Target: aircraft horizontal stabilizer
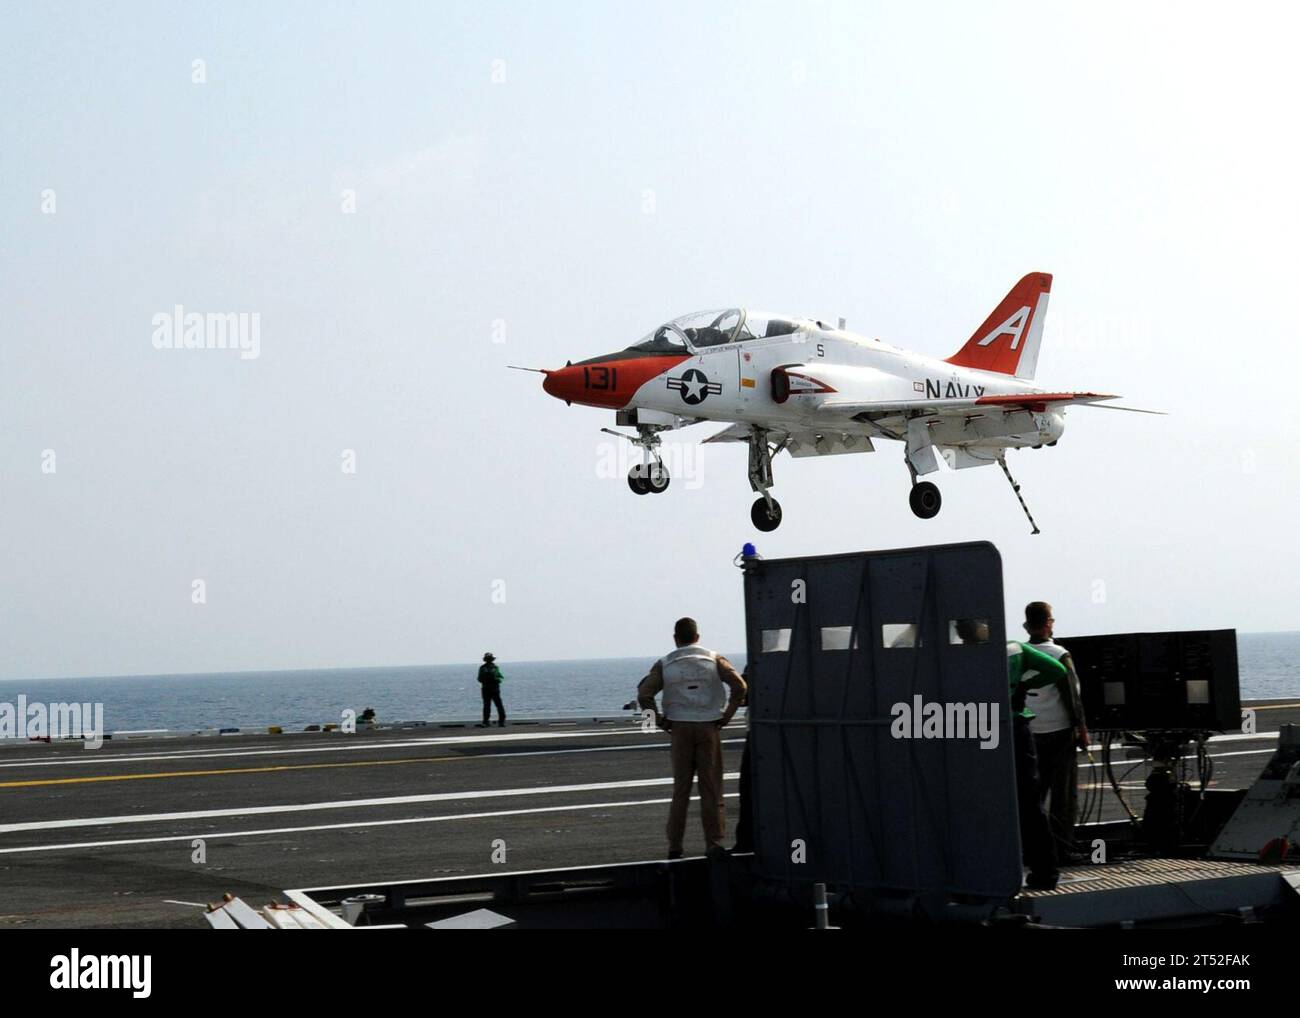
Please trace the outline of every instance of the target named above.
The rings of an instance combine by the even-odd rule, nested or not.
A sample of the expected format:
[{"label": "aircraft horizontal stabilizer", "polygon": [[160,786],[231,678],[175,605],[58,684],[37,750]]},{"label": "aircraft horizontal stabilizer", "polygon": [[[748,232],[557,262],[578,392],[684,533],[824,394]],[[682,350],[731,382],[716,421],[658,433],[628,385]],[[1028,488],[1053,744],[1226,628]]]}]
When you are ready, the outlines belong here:
[{"label": "aircraft horizontal stabilizer", "polygon": [[1168,415],[1168,412],[1155,410],[1122,406],[1111,404],[1092,404],[1095,408],[1158,415]]}]

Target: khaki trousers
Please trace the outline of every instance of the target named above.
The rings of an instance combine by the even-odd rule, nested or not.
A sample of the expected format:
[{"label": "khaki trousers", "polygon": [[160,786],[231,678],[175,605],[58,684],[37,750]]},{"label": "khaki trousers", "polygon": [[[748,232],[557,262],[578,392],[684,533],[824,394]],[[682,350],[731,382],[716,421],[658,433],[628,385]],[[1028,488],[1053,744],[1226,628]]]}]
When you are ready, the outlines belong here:
[{"label": "khaki trousers", "polygon": [[723,776],[721,731],[714,722],[673,721],[670,734],[673,777],[673,794],[667,827],[667,837],[670,851],[682,851],[689,801],[694,777],[698,773],[702,816],[706,848],[721,847],[725,836],[725,809],[723,797]]}]

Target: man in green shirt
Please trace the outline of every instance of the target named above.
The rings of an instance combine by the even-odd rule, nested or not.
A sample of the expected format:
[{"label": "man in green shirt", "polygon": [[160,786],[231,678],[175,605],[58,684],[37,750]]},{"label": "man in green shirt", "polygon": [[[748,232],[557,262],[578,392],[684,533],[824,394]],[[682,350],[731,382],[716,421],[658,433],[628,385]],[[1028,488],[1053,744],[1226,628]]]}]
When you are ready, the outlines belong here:
[{"label": "man in green shirt", "polygon": [[1017,786],[1017,801],[1023,857],[1030,871],[1025,887],[1034,890],[1052,890],[1056,886],[1059,876],[1055,849],[1046,813],[1038,793],[1039,779],[1035,745],[1029,723],[1034,714],[1024,705],[1029,690],[1052,685],[1068,676],[1067,670],[1058,660],[1026,643],[1008,641],[1007,648]]},{"label": "man in green shirt", "polygon": [[1036,601],[1026,605],[1024,627],[1034,648],[1058,660],[1069,673],[1066,680],[1030,692],[1027,703],[1034,715],[1030,723],[1039,770],[1039,797],[1046,807],[1059,863],[1067,861],[1074,852],[1073,840],[1077,815],[1077,750],[1087,751],[1089,739],[1077,672],[1070,652],[1054,640],[1053,608],[1048,602]]},{"label": "man in green shirt", "polygon": [[[1053,657],[1026,644],[1009,640],[1007,647],[1013,746],[1015,762],[1018,819],[1023,859],[1031,872],[1025,886],[1034,890],[1050,890],[1055,888],[1059,875],[1054,846],[1047,817],[1038,794],[1038,772],[1034,741],[1028,724],[1033,715],[1025,705],[1028,692],[1054,683],[1067,674],[1065,667]],[[956,634],[963,644],[986,644],[989,639],[988,622],[981,619],[960,619],[955,624]]]},{"label": "man in green shirt", "polygon": [[1012,713],[1027,720],[1032,719],[1034,715],[1025,704],[1029,690],[1052,686],[1060,679],[1068,675],[1067,669],[1060,661],[1027,643],[1008,641],[1007,645],[1009,680],[1012,698]]}]

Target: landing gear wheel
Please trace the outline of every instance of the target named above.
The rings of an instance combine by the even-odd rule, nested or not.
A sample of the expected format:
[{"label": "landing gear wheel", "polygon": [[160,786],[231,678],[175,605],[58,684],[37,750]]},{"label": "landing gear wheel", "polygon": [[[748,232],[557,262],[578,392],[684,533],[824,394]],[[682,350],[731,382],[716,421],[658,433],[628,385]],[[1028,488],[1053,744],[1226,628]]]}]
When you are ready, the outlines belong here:
[{"label": "landing gear wheel", "polygon": [[645,495],[651,492],[650,482],[646,477],[646,468],[642,463],[634,466],[630,469],[627,479],[628,486],[636,495]]},{"label": "landing gear wheel", "polygon": [[671,479],[668,470],[661,464],[650,465],[647,477],[645,482],[648,488],[649,493],[660,494],[667,490]]},{"label": "landing gear wheel", "polygon": [[930,519],[937,515],[940,510],[942,501],[940,492],[936,485],[930,482],[919,482],[913,486],[909,495],[910,506],[915,515],[922,519]]},{"label": "landing gear wheel", "polygon": [[778,502],[772,500],[770,508],[767,499],[759,497],[754,503],[751,509],[751,520],[755,528],[762,532],[772,532],[780,525],[782,518],[782,511]]}]

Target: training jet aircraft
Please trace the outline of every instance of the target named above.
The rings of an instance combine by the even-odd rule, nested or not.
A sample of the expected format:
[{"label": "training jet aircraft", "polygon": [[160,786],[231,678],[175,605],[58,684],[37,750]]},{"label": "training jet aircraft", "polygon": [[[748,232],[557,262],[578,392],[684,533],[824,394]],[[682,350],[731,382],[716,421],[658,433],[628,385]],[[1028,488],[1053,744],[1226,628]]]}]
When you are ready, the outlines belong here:
[{"label": "training jet aircraft", "polygon": [[748,443],[750,485],[759,495],[751,510],[752,523],[761,531],[773,531],[782,521],[781,507],[772,495],[772,457],[784,449],[797,457],[872,452],[878,438],[901,442],[912,483],[909,502],[915,515],[926,520],[938,514],[942,499],[935,484],[917,479],[938,470],[940,455],[953,470],[998,464],[1007,477],[1035,533],[1039,531],[1004,460],[1007,448],[1055,446],[1064,431],[1064,408],[1118,398],[1089,392],[1048,392],[1033,386],[1052,275],[1036,272],[1022,278],[955,355],[943,360],[903,350],[819,321],[736,308],[693,313],[663,324],[631,348],[542,371],[544,391],[567,402],[615,410],[617,426],[636,428],[636,436],[603,428],[643,449],[644,461],[629,472],[628,484],[637,495],[665,492],[671,480],[658,452],[660,433],[705,421],[730,422],[730,426],[704,441]]}]

